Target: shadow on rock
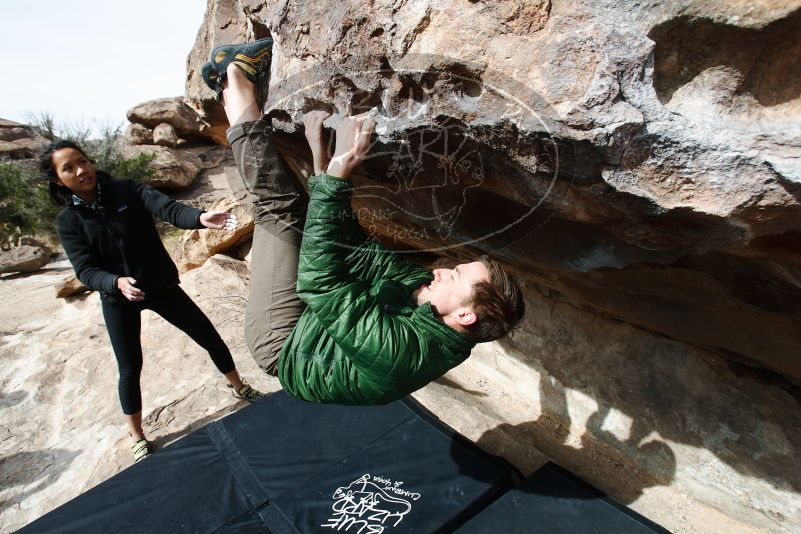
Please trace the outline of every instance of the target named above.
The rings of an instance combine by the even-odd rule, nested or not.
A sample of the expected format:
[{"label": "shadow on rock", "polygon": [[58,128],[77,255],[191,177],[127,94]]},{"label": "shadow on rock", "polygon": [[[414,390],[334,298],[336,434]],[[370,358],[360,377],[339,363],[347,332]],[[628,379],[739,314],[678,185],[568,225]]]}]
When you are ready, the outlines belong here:
[{"label": "shadow on rock", "polygon": [[[56,482],[76,457],[79,452],[56,448],[38,451],[22,451],[0,458],[0,482],[4,491],[8,491],[7,496],[0,503],[0,513],[7,509],[20,503],[26,499]],[[13,490],[19,487],[19,491]]]},{"label": "shadow on rock", "polygon": [[21,390],[18,390],[7,393],[0,393],[0,409],[8,408],[20,403],[28,396],[28,392]]},{"label": "shadow on rock", "polygon": [[445,376],[444,376],[436,380],[437,383],[446,387],[458,390],[479,397],[485,397],[489,395],[481,391],[469,389]]},{"label": "shadow on rock", "polygon": [[[190,433],[210,423],[227,415],[248,404],[244,401],[239,402],[222,408],[212,413],[191,422],[182,427],[167,434],[161,435],[153,439],[151,442],[157,450],[164,447]],[[151,413],[150,419],[153,415]]]},{"label": "shadow on rock", "polygon": [[[504,456],[498,435],[532,444],[564,467],[583,477],[609,477],[626,482],[617,487],[614,480],[588,480],[616,498],[630,503],[645,487],[667,484],[674,478],[677,464],[683,464],[686,477],[704,479],[714,476],[728,477],[727,484],[743,483],[707,457],[707,452],[742,475],[770,483],[778,491],[801,491],[801,478],[796,461],[801,452],[801,417],[792,396],[786,391],[734,371],[731,362],[709,355],[699,354],[693,347],[647,336],[635,337],[630,331],[611,322],[590,323],[574,309],[563,305],[559,315],[540,319],[563,324],[564,328],[547,329],[535,323],[531,331],[540,331],[543,350],[534,355],[516,346],[516,341],[504,340],[500,343],[508,354],[541,372],[540,386],[542,415],[538,419],[518,425],[499,425],[480,440],[494,453]],[[566,389],[576,394],[570,396],[571,408],[595,410],[587,420],[581,438],[568,442],[563,438],[572,422],[567,410]],[[684,445],[678,463],[672,443]]]},{"label": "shadow on rock", "polygon": [[548,458],[582,478],[624,504],[629,504],[637,500],[646,488],[661,485],[669,485],[675,476],[676,457],[668,444],[650,436],[653,431],[634,422],[628,437],[621,439],[601,427],[609,414],[607,409],[598,409],[589,418],[581,438],[570,437],[571,422],[565,390],[554,381],[542,380],[540,386],[543,414],[535,420],[515,425],[504,423],[484,433],[476,442],[484,450],[506,459],[527,476],[540,467],[544,461],[533,461],[528,453],[532,447],[545,454]]}]

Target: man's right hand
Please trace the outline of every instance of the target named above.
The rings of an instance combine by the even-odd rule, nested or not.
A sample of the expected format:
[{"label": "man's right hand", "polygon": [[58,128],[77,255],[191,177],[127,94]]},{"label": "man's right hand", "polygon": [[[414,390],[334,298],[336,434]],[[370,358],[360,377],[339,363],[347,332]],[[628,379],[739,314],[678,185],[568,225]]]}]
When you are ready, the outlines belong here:
[{"label": "man's right hand", "polygon": [[375,127],[375,120],[367,114],[343,118],[336,128],[336,147],[334,155],[328,166],[327,174],[341,178],[348,178],[352,170],[366,157],[370,147],[370,139]]},{"label": "man's right hand", "polygon": [[142,301],[145,297],[145,293],[134,286],[137,282],[133,277],[119,277],[116,283],[117,287],[123,295],[130,301]]}]

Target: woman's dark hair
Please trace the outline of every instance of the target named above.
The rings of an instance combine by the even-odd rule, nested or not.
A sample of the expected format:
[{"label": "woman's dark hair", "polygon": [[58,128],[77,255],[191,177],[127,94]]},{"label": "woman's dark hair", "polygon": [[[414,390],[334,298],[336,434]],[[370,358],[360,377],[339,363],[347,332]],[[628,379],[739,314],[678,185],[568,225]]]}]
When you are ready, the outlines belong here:
[{"label": "woman's dark hair", "polygon": [[50,198],[56,205],[63,206],[67,205],[72,192],[66,187],[55,182],[58,177],[52,158],[53,153],[61,149],[70,148],[78,151],[88,160],[93,163],[86,153],[76,142],[69,140],[61,140],[50,143],[40,154],[38,167],[43,179],[47,179],[49,188],[48,192]]}]

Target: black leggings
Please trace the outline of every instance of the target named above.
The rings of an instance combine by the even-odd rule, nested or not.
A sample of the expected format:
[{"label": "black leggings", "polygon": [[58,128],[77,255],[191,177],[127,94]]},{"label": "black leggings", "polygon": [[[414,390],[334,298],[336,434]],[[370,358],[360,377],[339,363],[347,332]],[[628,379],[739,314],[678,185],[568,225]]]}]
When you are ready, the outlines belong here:
[{"label": "black leggings", "polygon": [[103,302],[102,307],[104,319],[119,368],[119,397],[124,414],[131,415],[141,411],[142,407],[140,385],[140,377],[143,361],[140,335],[141,329],[141,310],[150,309],[181,330],[208,352],[218,370],[224,374],[236,369],[229,350],[211,322],[178,285],[160,293],[155,297],[136,302],[115,303]]}]

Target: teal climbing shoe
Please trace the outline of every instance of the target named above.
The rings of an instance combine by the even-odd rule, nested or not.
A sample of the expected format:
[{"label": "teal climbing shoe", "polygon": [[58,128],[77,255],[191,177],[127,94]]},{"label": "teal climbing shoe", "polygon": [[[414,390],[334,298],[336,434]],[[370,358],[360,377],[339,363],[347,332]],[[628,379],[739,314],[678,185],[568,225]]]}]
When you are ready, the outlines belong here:
[{"label": "teal climbing shoe", "polygon": [[201,69],[201,75],[205,83],[219,96],[222,91],[227,68],[232,62],[241,68],[251,82],[256,83],[259,74],[270,61],[273,42],[272,38],[265,38],[254,42],[218,46],[212,50],[210,61],[203,65]]}]

